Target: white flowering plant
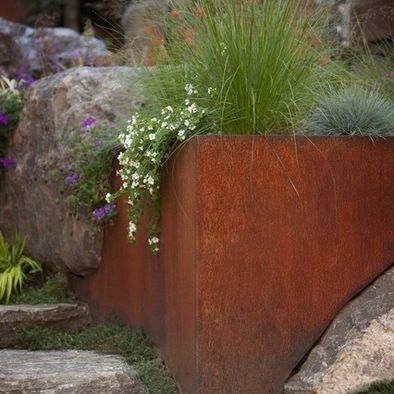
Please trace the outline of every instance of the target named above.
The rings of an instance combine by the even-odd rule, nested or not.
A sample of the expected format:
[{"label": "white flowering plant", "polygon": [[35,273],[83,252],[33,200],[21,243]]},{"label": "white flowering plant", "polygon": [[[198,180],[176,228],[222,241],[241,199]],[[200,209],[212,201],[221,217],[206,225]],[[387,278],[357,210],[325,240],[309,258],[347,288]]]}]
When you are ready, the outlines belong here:
[{"label": "white flowering plant", "polygon": [[185,86],[186,97],[182,105],[168,106],[162,109],[159,116],[151,117],[145,117],[137,113],[129,120],[125,131],[119,135],[119,139],[124,149],[119,153],[118,158],[121,167],[118,173],[122,181],[120,189],[113,194],[107,194],[106,200],[109,205],[122,195],[127,195],[129,223],[128,235],[129,241],[134,241],[138,225],[145,209],[149,203],[150,222],[148,227],[149,233],[148,245],[153,253],[157,253],[159,249],[160,187],[161,170],[174,151],[189,138],[202,132],[202,123],[207,113],[207,109],[200,106],[192,98],[198,93],[190,83]]}]

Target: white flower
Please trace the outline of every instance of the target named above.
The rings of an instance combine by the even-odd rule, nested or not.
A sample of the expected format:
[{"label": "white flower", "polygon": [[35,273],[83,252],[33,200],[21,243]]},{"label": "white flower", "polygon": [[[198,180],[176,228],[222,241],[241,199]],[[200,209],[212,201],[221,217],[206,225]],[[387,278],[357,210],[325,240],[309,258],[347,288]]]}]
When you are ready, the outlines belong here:
[{"label": "white flower", "polygon": [[166,109],[168,111],[172,113],[173,112],[173,108],[171,106],[167,106]]},{"label": "white flower", "polygon": [[211,97],[216,91],[216,88],[209,87],[208,89],[208,93]]},{"label": "white flower", "polygon": [[190,100],[189,99],[185,99],[185,104],[187,107],[190,103]]},{"label": "white flower", "polygon": [[133,239],[135,235],[137,229],[135,224],[133,222],[129,222],[128,231],[129,238]]},{"label": "white flower", "polygon": [[152,176],[148,175],[144,178],[144,183],[150,185],[154,185],[154,178]]},{"label": "white flower", "polygon": [[106,202],[109,203],[112,201],[112,195],[109,193],[107,193],[105,197]]},{"label": "white flower", "polygon": [[132,116],[132,119],[131,124],[134,125],[137,123],[137,117],[136,116]]},{"label": "white flower", "polygon": [[196,104],[197,103],[193,103],[193,104],[187,107],[187,111],[191,114],[198,112]]},{"label": "white flower", "polygon": [[132,179],[136,181],[138,181],[140,177],[138,173],[134,173],[132,176]]},{"label": "white flower", "polygon": [[157,237],[153,237],[148,240],[149,245],[157,245],[159,242],[159,238]]},{"label": "white flower", "polygon": [[156,136],[154,133],[150,133],[152,134],[149,134],[149,140],[151,140],[151,141],[155,140]]},{"label": "white flower", "polygon": [[178,132],[178,137],[183,138],[184,138],[185,134],[185,129],[184,131],[183,129]]},{"label": "white flower", "polygon": [[197,94],[198,93],[196,89],[195,90],[192,84],[186,84],[185,89],[187,93],[187,95]]},{"label": "white flower", "polygon": [[123,182],[122,187],[123,189],[127,189],[128,183],[127,182]]},{"label": "white flower", "polygon": [[189,120],[186,119],[184,122],[184,125],[187,127],[189,127],[190,123]]}]

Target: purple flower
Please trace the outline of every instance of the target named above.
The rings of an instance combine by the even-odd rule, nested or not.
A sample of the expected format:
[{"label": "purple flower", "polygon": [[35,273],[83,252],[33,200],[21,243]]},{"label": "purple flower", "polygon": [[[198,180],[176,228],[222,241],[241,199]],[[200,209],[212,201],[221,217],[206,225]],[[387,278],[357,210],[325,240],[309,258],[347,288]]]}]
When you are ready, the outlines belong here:
[{"label": "purple flower", "polygon": [[95,140],[93,141],[92,142],[93,146],[98,146],[102,144],[102,141],[100,140]]},{"label": "purple flower", "polygon": [[7,124],[9,120],[9,118],[7,114],[5,113],[0,113],[0,125],[3,126],[7,125]]},{"label": "purple flower", "polygon": [[17,78],[16,78],[19,83],[19,85],[18,87],[22,89],[29,87],[35,82],[35,80],[31,74],[29,72],[23,73],[21,69],[20,68],[17,72]]},{"label": "purple flower", "polygon": [[79,178],[79,174],[75,173],[72,173],[65,178],[66,182],[72,185],[74,185],[78,182]]},{"label": "purple flower", "polygon": [[109,213],[116,208],[116,205],[114,204],[105,204],[105,205],[100,207],[93,210],[92,215],[97,221],[102,221],[108,213]]},{"label": "purple flower", "polygon": [[12,158],[0,157],[0,165],[7,169],[14,169],[16,166],[16,160]]},{"label": "purple flower", "polygon": [[90,116],[88,116],[81,122],[81,126],[82,128],[86,128],[92,126],[96,124],[96,119],[94,117]]}]

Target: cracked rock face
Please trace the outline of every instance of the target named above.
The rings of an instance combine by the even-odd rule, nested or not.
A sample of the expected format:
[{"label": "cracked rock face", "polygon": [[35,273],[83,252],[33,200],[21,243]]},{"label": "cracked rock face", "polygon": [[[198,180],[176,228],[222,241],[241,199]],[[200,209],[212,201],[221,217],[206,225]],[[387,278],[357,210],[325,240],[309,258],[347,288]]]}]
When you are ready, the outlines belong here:
[{"label": "cracked rock face", "polygon": [[345,307],[334,320],[319,342],[311,351],[306,361],[295,375],[289,379],[285,386],[284,394],[342,394],[360,391],[365,389],[373,383],[394,378],[394,266],[384,274]]},{"label": "cracked rock face", "polygon": [[45,352],[41,351],[33,352],[18,350],[1,350],[0,355],[0,393],[24,393],[47,394],[96,394],[100,393],[113,394],[143,394],[147,392],[140,380],[136,371],[131,367],[120,357],[109,355],[102,355],[88,351],[53,351]]},{"label": "cracked rock face", "polygon": [[6,171],[0,187],[0,230],[10,237],[16,227],[22,236],[28,236],[25,253],[47,265],[54,265],[59,269],[68,270],[78,275],[86,275],[99,266],[101,258],[102,240],[102,230],[90,222],[71,215],[65,206],[61,180],[51,175],[53,171],[70,168],[73,160],[70,154],[70,147],[64,142],[74,133],[80,133],[80,122],[88,116],[93,116],[98,122],[113,124],[116,117],[129,119],[135,110],[141,106],[143,100],[141,90],[137,88],[137,81],[140,77],[140,71],[126,67],[116,67],[94,68],[83,67],[70,70],[38,81],[27,91],[24,109],[17,129],[12,135],[6,155],[15,159],[17,163],[16,170]]}]

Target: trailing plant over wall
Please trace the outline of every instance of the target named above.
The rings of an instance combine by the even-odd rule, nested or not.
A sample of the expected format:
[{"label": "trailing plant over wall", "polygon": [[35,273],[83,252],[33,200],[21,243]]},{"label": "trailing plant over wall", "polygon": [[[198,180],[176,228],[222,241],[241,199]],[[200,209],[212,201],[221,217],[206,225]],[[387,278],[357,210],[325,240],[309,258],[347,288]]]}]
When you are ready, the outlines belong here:
[{"label": "trailing plant over wall", "polygon": [[138,224],[148,203],[150,216],[149,235],[148,245],[154,254],[158,251],[159,239],[160,193],[160,182],[161,170],[173,152],[187,139],[203,130],[202,124],[208,110],[198,105],[193,99],[198,93],[190,83],[185,88],[185,99],[183,105],[167,106],[155,117],[143,117],[139,113],[135,114],[129,122],[124,133],[120,134],[119,138],[124,150],[119,154],[118,159],[121,166],[119,173],[123,183],[120,189],[114,195],[108,194],[106,198],[109,204],[125,193],[128,197],[127,202],[128,206],[129,224],[128,236],[130,241],[134,241]]},{"label": "trailing plant over wall", "polygon": [[[162,46],[156,52],[158,67],[151,71],[147,84],[152,111],[169,105],[180,104],[183,100],[183,87],[190,82],[199,92],[196,103],[211,110],[210,121],[224,133],[249,134],[289,132],[293,123],[302,116],[314,100],[314,96],[323,80],[329,77],[328,69],[330,61],[322,41],[318,37],[321,19],[307,17],[304,2],[291,0],[242,1],[234,0],[198,0],[174,2],[173,11],[168,19],[163,36]],[[213,95],[206,95],[208,88],[212,89]]]},{"label": "trailing plant over wall", "polygon": [[384,98],[377,90],[365,88],[357,86],[346,86],[330,92],[319,101],[309,117],[306,121],[306,126],[309,132],[316,134],[330,135],[371,136],[385,136],[394,135],[394,101]]}]

